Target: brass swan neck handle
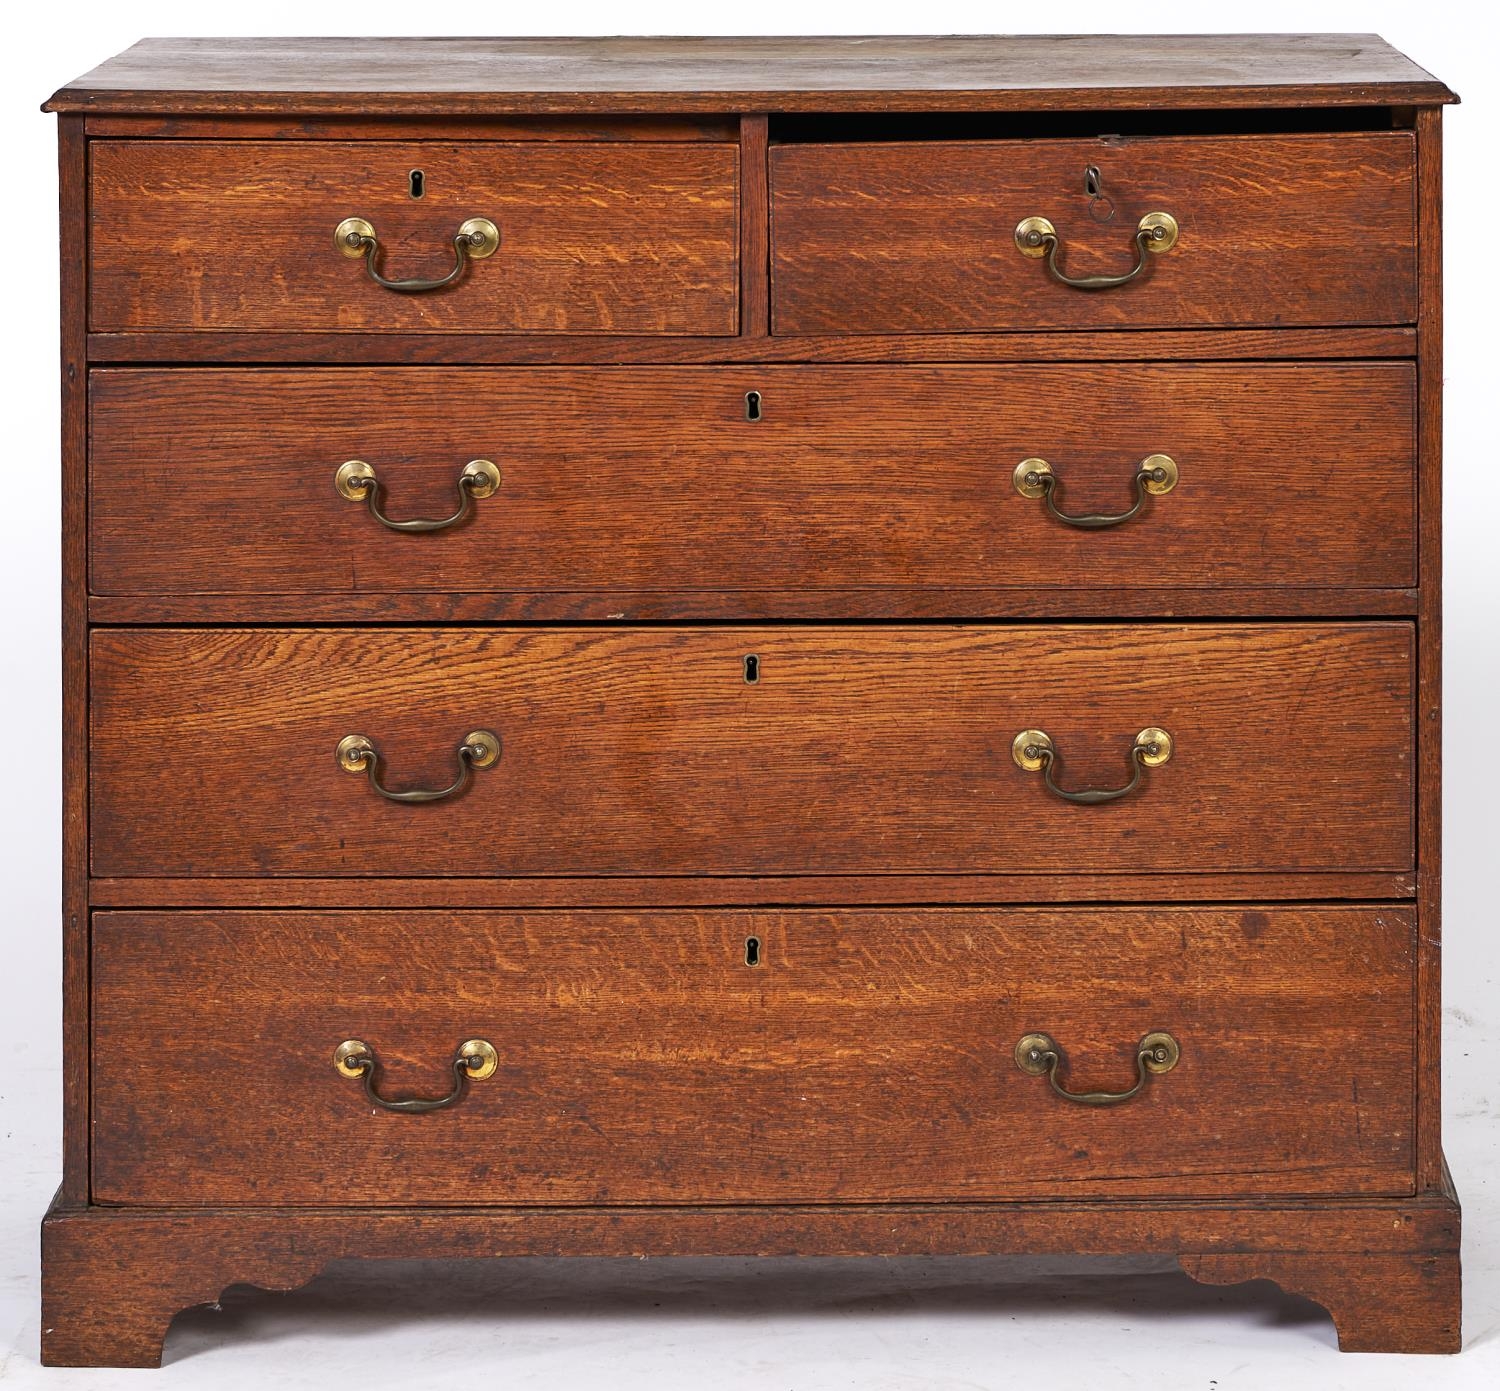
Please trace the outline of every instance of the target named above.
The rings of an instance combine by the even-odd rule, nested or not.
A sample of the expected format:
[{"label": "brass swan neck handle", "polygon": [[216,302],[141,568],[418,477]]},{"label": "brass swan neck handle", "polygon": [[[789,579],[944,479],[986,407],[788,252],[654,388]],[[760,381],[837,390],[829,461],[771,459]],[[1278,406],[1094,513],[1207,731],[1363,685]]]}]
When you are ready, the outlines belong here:
[{"label": "brass swan neck handle", "polygon": [[1077,805],[1096,805],[1126,797],[1140,786],[1146,768],[1155,768],[1169,761],[1173,752],[1173,740],[1169,732],[1157,727],[1147,727],[1136,735],[1129,752],[1132,774],[1127,784],[1118,788],[1074,791],[1060,787],[1054,779],[1054,770],[1059,760],[1053,740],[1043,731],[1036,729],[1023,730],[1015,736],[1012,745],[1012,757],[1017,766],[1027,772],[1041,771],[1046,789],[1060,799]]},{"label": "brass swan neck handle", "polygon": [[369,512],[384,528],[401,533],[427,533],[440,531],[458,525],[471,514],[475,500],[491,497],[500,487],[500,470],[488,459],[472,459],[460,473],[457,480],[458,507],[450,516],[438,519],[395,520],[386,515],[382,507],[385,489],[374,468],[363,460],[353,459],[341,464],[335,474],[335,490],[346,500],[366,503]]},{"label": "brass swan neck handle", "polygon": [[458,748],[459,772],[454,782],[445,788],[396,791],[384,785],[381,776],[382,759],[374,743],[362,734],[350,734],[341,739],[335,752],[338,765],[348,773],[366,773],[370,785],[382,798],[395,803],[418,804],[437,802],[458,795],[469,782],[472,769],[487,769],[499,760],[501,749],[499,737],[489,730],[477,730],[468,734]]},{"label": "brass swan neck handle", "polygon": [[1180,1059],[1180,1046],[1170,1033],[1156,1031],[1145,1035],[1136,1047],[1137,1078],[1134,1085],[1121,1092],[1074,1092],[1064,1087],[1058,1079],[1058,1072],[1064,1062],[1064,1054],[1048,1033],[1027,1033],[1016,1044],[1014,1058],[1018,1068],[1029,1075],[1046,1075],[1054,1092],[1067,1101],[1088,1106],[1105,1106],[1123,1103],[1140,1093],[1150,1076],[1169,1073]]},{"label": "brass swan neck handle", "polygon": [[1150,212],[1140,219],[1135,235],[1137,261],[1131,269],[1120,274],[1073,277],[1064,272],[1058,263],[1061,240],[1053,224],[1045,217],[1034,216],[1025,218],[1017,225],[1014,235],[1016,246],[1023,256],[1030,258],[1044,258],[1048,272],[1055,281],[1071,288],[1086,291],[1101,291],[1126,285],[1141,275],[1151,257],[1168,252],[1177,244],[1179,226],[1170,213]]},{"label": "brass swan neck handle", "polygon": [[335,246],[347,257],[363,258],[369,278],[382,288],[399,293],[422,293],[442,289],[458,280],[470,262],[488,258],[498,249],[500,238],[498,228],[490,219],[479,217],[468,219],[461,224],[452,239],[455,256],[455,266],[444,276],[433,279],[389,279],[382,274],[377,264],[381,249],[373,224],[364,219],[351,216],[341,221],[334,231]]},{"label": "brass swan neck handle", "polygon": [[361,1040],[349,1039],[340,1044],[334,1053],[334,1066],[341,1076],[352,1079],[362,1079],[366,1097],[373,1105],[389,1111],[408,1114],[431,1112],[453,1106],[463,1094],[466,1082],[485,1080],[497,1070],[499,1055],[490,1043],[482,1039],[471,1039],[461,1044],[451,1063],[454,1079],[451,1090],[445,1095],[435,1098],[414,1098],[392,1099],[381,1095],[375,1088],[379,1067],[374,1050]]},{"label": "brass swan neck handle", "polygon": [[1061,511],[1057,502],[1061,481],[1051,464],[1041,458],[1024,459],[1013,472],[1013,485],[1017,493],[1026,498],[1042,498],[1047,511],[1058,521],[1082,530],[1099,530],[1121,525],[1139,515],[1149,497],[1165,495],[1174,489],[1179,479],[1179,470],[1175,461],[1166,454],[1151,454],[1141,461],[1134,475],[1136,498],[1134,504],[1121,514],[1072,514]]}]

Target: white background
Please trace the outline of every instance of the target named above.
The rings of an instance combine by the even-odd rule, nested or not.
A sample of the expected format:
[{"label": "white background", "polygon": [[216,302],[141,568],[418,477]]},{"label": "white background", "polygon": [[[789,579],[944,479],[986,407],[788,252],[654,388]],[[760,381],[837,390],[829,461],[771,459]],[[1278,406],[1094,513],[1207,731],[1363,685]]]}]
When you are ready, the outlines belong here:
[{"label": "white background", "polygon": [[[732,1388],[1098,1388],[1489,1387],[1500,1385],[1500,1141],[1500,1002],[1494,876],[1499,855],[1500,475],[1493,282],[1500,273],[1500,132],[1496,128],[1497,37],[1493,4],[1131,3],[1121,0],[995,6],[944,0],[844,4],[779,0],[720,7],[692,3],[418,6],[367,0],[352,6],[16,3],[5,18],[0,151],[3,434],[0,438],[0,1153],[0,1381],[7,1386],[457,1387]],[[1338,1356],[1322,1312],[1262,1284],[1229,1291],[1196,1286],[1158,1266],[1067,1262],[514,1262],[462,1266],[343,1266],[295,1296],[234,1291],[222,1312],[198,1310],[174,1325],[162,1373],[39,1370],[36,1226],[58,1179],[59,936],[57,307],[54,122],[36,109],[54,89],[144,35],[363,33],[867,33],[1058,32],[1338,31],[1380,33],[1464,96],[1446,116],[1447,358],[1445,855],[1446,887],[1445,1112],[1449,1154],[1465,1206],[1465,1354],[1453,1360]]]}]

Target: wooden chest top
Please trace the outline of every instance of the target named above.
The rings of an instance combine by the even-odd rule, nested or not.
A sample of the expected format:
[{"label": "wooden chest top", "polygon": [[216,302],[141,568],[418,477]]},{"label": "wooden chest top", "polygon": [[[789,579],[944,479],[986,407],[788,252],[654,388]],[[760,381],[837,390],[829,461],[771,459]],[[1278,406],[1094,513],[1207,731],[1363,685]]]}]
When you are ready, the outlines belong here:
[{"label": "wooden chest top", "polygon": [[1457,96],[1426,71],[1374,35],[1300,34],[1196,36],[1007,36],[760,38],[451,38],[145,39],[59,90],[44,108],[51,111],[217,114],[294,111],[329,114],[466,114],[627,112],[1056,110],[1119,107],[1170,109],[1320,105],[1411,105],[1455,102]]}]

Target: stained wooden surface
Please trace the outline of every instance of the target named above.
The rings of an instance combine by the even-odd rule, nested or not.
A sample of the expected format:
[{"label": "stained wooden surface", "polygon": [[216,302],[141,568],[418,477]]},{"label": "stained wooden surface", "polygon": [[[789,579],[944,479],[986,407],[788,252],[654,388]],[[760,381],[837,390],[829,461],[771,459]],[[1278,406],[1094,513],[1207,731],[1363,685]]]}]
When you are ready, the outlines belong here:
[{"label": "stained wooden surface", "polygon": [[[1402,1194],[1412,1189],[1412,913],[1399,909],[1149,909],[488,915],[104,915],[95,920],[93,1023],[94,1200],[182,1206],[323,1202],[355,1174],[361,1193],[384,1204],[854,1201],[1059,1195]],[[1134,1048],[1150,1029],[1167,1029],[1181,1046],[1182,1061],[1125,1105],[1101,1110],[1065,1102],[1012,1061],[1016,1040],[1040,1028],[1065,1049],[1069,1087],[1123,1091],[1135,1081]],[[384,1096],[446,1093],[455,1046],[477,1036],[499,1051],[500,1069],[445,1111],[413,1116],[375,1110],[330,1061],[343,1038],[359,1038],[375,1051]],[[760,965],[745,962],[752,936]]]},{"label": "stained wooden surface", "polygon": [[[578,1207],[432,1210],[361,1207],[200,1211],[53,1207],[43,1226],[42,1361],[49,1365],[158,1366],[168,1325],[176,1311],[212,1301],[232,1282],[285,1290],[305,1283],[335,1259],[455,1258],[571,1254],[635,1258],[665,1254],[877,1256],[1010,1253],[1018,1250],[1180,1255],[1185,1270],[1209,1278],[1254,1255],[1265,1274],[1292,1273],[1283,1257],[1316,1249],[1342,1297],[1359,1287],[1363,1298],[1343,1303],[1341,1333],[1359,1337],[1365,1317],[1402,1351],[1424,1336],[1429,1319],[1440,1318],[1456,1345],[1460,1218],[1451,1185],[1407,1199],[1246,1200],[1236,1203],[1139,1199],[1125,1204],[1060,1199],[994,1204],[827,1204],[814,1206]],[[1436,1259],[1448,1265],[1445,1307],[1414,1299],[1409,1272]],[[1316,1299],[1322,1293],[1304,1270],[1295,1272],[1296,1289]]]},{"label": "stained wooden surface", "polygon": [[[357,595],[411,591],[748,591],[902,587],[1151,587],[1167,606],[1178,587],[1398,587],[1414,581],[1415,375],[1410,365],[1154,366],[1130,365],[1008,368],[505,369],[106,371],[92,377],[92,587],[95,593],[339,593],[359,617]],[[384,511],[399,518],[452,514],[460,470],[478,455],[499,465],[502,485],[463,525],[441,533],[395,534],[334,490],[333,473],[346,458],[368,461],[385,485]],[[1060,523],[1012,487],[1019,461],[1040,454],[1053,463],[1065,511],[1124,511],[1135,499],[1134,472],[1153,452],[1168,452],[1182,471],[1177,487],[1120,528],[1083,532]],[[746,391],[759,392],[759,420],[747,420]]]},{"label": "stained wooden surface", "polygon": [[748,115],[742,118],[740,129],[740,208],[741,335],[751,341],[764,340],[769,332],[770,300],[769,273],[769,185],[768,166],[769,120],[763,115]]},{"label": "stained wooden surface", "polygon": [[1415,617],[1420,603],[1417,589],[1245,587],[1033,589],[1014,586],[967,588],[896,586],[848,589],[522,591],[365,593],[355,612],[348,597],[337,592],[96,596],[88,601],[88,616],[94,624],[377,623],[673,622],[756,621],[882,622],[899,613],[903,621],[992,621],[1112,618],[1189,619]]},{"label": "stained wooden surface", "polygon": [[[92,651],[92,865],[98,876],[712,874],[1112,871],[1128,865],[1207,871],[1406,870],[1412,865],[1412,628],[1404,623],[1371,624],[864,628],[95,630]],[[1040,727],[1057,743],[1062,787],[1115,787],[1126,781],[1135,733],[1154,724],[1169,730],[1177,751],[1131,798],[1087,808],[1061,802],[1010,759],[1014,734]],[[399,788],[448,786],[466,733],[494,729],[505,751],[458,799],[427,805],[391,805],[334,762],[335,745],[351,732],[372,738],[386,760],[386,782]],[[744,681],[746,653],[759,656],[759,682]]]},{"label": "stained wooden surface", "polygon": [[[1439,83],[1377,40],[1346,35],[1193,39],[149,41],[61,94],[64,395],[64,1187],[43,1232],[43,1356],[48,1363],[154,1363],[171,1313],[241,1279],[286,1288],[340,1256],[1065,1251],[1162,1251],[1210,1282],[1270,1277],[1329,1306],[1348,1349],[1446,1351],[1459,1344],[1458,1211],[1439,1140],[1440,291]],[[139,500],[85,487],[84,363],[321,364],[375,380],[420,363],[634,370],[678,384],[668,363],[718,383],[771,364],[923,364],[1053,381],[1073,361],[1098,384],[1179,369],[1229,380],[1396,380],[1412,367],[1357,358],[1416,361],[1418,491],[1379,489],[1374,460],[1411,475],[1385,428],[1402,412],[1394,392],[1285,394],[1282,419],[1257,409],[1238,448],[1293,430],[1331,459],[1325,492],[1298,502],[1304,559],[1396,570],[1415,523],[1420,573],[1313,585],[1289,568],[1249,586],[1216,573],[1195,584],[1123,588],[1080,568],[1067,588],[937,584],[867,526],[831,562],[908,570],[913,581],[816,589],[796,567],[827,541],[803,518],[809,551],[699,535],[706,505],[633,470],[679,530],[668,571],[746,555],[787,575],[781,589],[605,588],[163,593],[183,563],[127,554],[108,518],[148,525]],[[203,1189],[226,1158],[213,1133],[171,1116],[203,1163],[170,1170],[197,1208],[80,1207],[88,1199],[89,909],[109,907],[110,944],[159,1026],[116,990],[112,1007],[143,1071],[227,1096],[227,1078],[168,1064],[178,1019],[212,1025],[188,972],[246,987],[223,998],[238,1019],[259,999],[295,1041],[307,1022],[272,982],[385,1007],[394,1083],[436,1085],[452,1037],[439,1008],[485,997],[435,982],[474,969],[453,933],[383,952],[419,922],[478,923],[485,959],[534,962],[563,948],[593,996],[530,995],[548,1023],[613,1008],[612,1059],[720,1085],[751,1027],[781,1026],[783,1051],[826,1054],[852,1094],[873,1095],[872,1068],[908,1087],[950,1061],[1023,1108],[1058,1102],[961,1011],[998,981],[1013,1012],[1038,980],[1061,1001],[1063,953],[1038,970],[1037,921],[1069,952],[1088,1084],[1123,1083],[1119,1020],[1158,993],[1241,1051],[1258,1087],[1246,1117],[1200,1105],[1180,1132],[1204,1165],[1175,1184],[1159,1170],[1160,1128],[1116,1149],[1081,1143],[1005,1201],[800,1202],[754,1192],[730,1205],[372,1208],[326,1182],[301,1206],[212,1209]],[[396,275],[444,270],[457,204],[404,198],[407,169],[446,149],[466,193],[492,179],[525,216],[488,272],[534,227],[548,235],[467,306],[458,293],[393,305],[331,248],[330,190],[352,172],[400,190],[375,220]],[[1130,291],[1070,296],[1013,249],[1014,221],[1042,211],[1063,229],[1068,269],[1112,270],[1128,258],[1144,159],[1196,135],[1251,159],[1177,165],[1183,242]],[[901,178],[824,178],[805,217],[820,258],[790,307],[767,338],[767,162],[810,169],[851,139],[856,173],[879,160],[877,139],[908,142]],[[331,762],[351,711],[385,747],[398,786],[452,776],[452,742],[477,706],[503,723],[503,761],[450,807],[392,809]],[[1165,709],[1179,748],[1136,797],[1104,809],[1063,808],[1009,762],[1010,725],[1039,722],[1060,739],[1067,785],[1118,783],[1130,734]],[[909,1153],[870,1167],[954,1094],[929,1084],[837,1172],[795,1134],[796,1102],[766,1116],[786,1187],[918,1182]],[[159,460],[112,437],[134,489],[169,496],[200,572],[225,491],[239,499],[250,450],[201,486],[199,514],[162,486],[182,440],[149,410],[135,410]],[[1286,1072],[1248,1042],[1309,1013],[1391,1085],[1343,1093],[1325,1060]],[[949,1105],[959,1128],[916,1133],[955,1184],[1001,1175],[996,1154],[1025,1133]],[[879,623],[876,628],[547,630],[348,628],[361,623],[692,622],[753,617]],[[759,1013],[692,962],[748,919],[784,952],[758,969]],[[1070,159],[1020,187],[1052,205],[1012,210],[968,151],[1014,159],[1022,120]],[[633,1115],[636,1168],[576,1167],[545,1141],[529,1182],[666,1184],[643,1133],[653,1095]],[[694,461],[716,447],[748,497],[784,459],[732,450],[662,407],[652,427]],[[707,1019],[740,1007],[747,1028],[663,1051],[681,1008],[639,1009],[673,991]],[[676,956],[619,960],[576,927],[641,919]],[[284,1142],[229,1156],[231,1182],[308,1158],[307,1134],[284,1126]],[[286,951],[256,955],[251,932],[177,951],[184,924],[275,923]],[[305,251],[284,232],[310,165],[337,148]],[[85,594],[89,511],[102,560],[146,576],[138,593]],[[506,1023],[561,1079],[531,1103],[588,1087],[543,1030]],[[1082,163],[1099,163],[1119,208],[1106,227],[1080,221]],[[333,938],[293,953],[313,922],[359,926],[358,971],[335,969]],[[90,672],[87,623],[334,624],[330,629],[97,630]],[[1166,1109],[1208,1097],[1187,1061],[1139,1100]],[[1175,379],[1118,414],[1121,431],[1177,409]],[[192,200],[150,170],[198,159],[195,224],[171,221]],[[1034,618],[968,637],[886,621]],[[1223,1114],[1243,1165],[1214,1180],[1209,1134]],[[698,1119],[680,1107],[661,1159],[689,1165]],[[990,398],[927,401],[963,439]],[[900,1073],[884,1038],[948,1039]],[[1396,527],[1356,558],[1352,535],[1379,511]],[[891,1096],[832,1119],[847,1144]],[[962,940],[910,925],[967,916],[985,927]],[[144,1154],[155,1132],[126,1117],[117,1154]],[[1158,620],[1175,614],[1209,623],[1062,626],[1066,617]],[[163,405],[184,405],[186,372],[156,373]],[[709,1126],[756,1114],[721,1089]],[[1290,551],[1290,532],[1273,524],[1253,535],[1270,556]],[[825,487],[829,458],[804,452],[798,480]],[[989,1123],[997,1136],[965,1169],[962,1142]],[[91,735],[97,880],[87,880]],[[432,403],[421,424],[440,433],[464,409]],[[771,660],[754,688],[738,677],[746,650]],[[383,1162],[415,1186],[404,1148],[386,1143]],[[431,470],[408,440],[409,497]],[[574,923],[566,940],[502,925]],[[116,320],[85,323],[87,284]],[[189,472],[211,461],[201,414]],[[248,171],[230,161],[260,147],[279,153]],[[1018,701],[1062,718],[1011,720]],[[976,538],[979,508],[946,522]],[[938,178],[957,151],[969,183]],[[83,136],[95,142],[92,218]],[[864,476],[891,477],[872,444]],[[514,567],[530,532],[497,557]]]},{"label": "stained wooden surface", "polygon": [[1058,875],[1015,873],[820,875],[569,877],[274,878],[268,877],[185,879],[150,877],[94,878],[88,887],[94,907],[396,908],[674,907],[964,904],[1232,902],[1262,899],[1270,886],[1285,899],[1366,901],[1415,898],[1415,876],[1409,873],[1281,872],[1269,883],[1263,874],[1139,870]]},{"label": "stained wooden surface", "polygon": [[1228,1252],[1181,1257],[1182,1268],[1196,1281],[1220,1285],[1240,1283],[1252,1279],[1272,1279],[1286,1291],[1321,1303],[1333,1317],[1341,1352],[1456,1353],[1462,1349],[1460,1318],[1461,1279],[1459,1251],[1455,1248],[1397,1255],[1308,1252],[1276,1254]]},{"label": "stained wooden surface", "polygon": [[[62,1081],[63,1157],[62,1198],[75,1202],[85,1200],[88,1187],[87,1099],[89,1075],[87,1049],[78,1045],[87,1032],[89,975],[88,683],[87,542],[88,403],[85,302],[88,268],[85,242],[63,236],[60,252],[61,522],[62,827],[61,832]],[[65,115],[59,122],[58,189],[61,227],[79,227],[87,218],[87,152],[80,118]]]},{"label": "stained wooden surface", "polygon": [[118,115],[96,114],[85,117],[85,132],[91,139],[105,137],[185,139],[370,140],[587,141],[662,141],[705,140],[732,142],[740,139],[740,121],[728,116],[561,116],[552,119],[482,115],[463,117],[435,117],[418,113],[403,117],[355,117],[313,118],[292,115],[264,116],[187,117],[173,114]]},{"label": "stained wooden surface", "polygon": [[1186,107],[1448,102],[1456,99],[1444,85],[1375,35],[1296,34],[1288,35],[731,38],[446,38],[146,39],[67,85],[47,103],[46,110],[195,113],[307,112],[392,113],[621,112],[815,110],[833,111],[1095,109],[1109,106]]},{"label": "stained wooden surface", "polygon": [[[773,329],[774,333],[937,332],[1047,328],[1260,326],[1408,323],[1416,318],[1414,146],[1410,132],[1360,134],[777,146],[771,150]],[[1041,261],[1020,254],[1013,233],[1022,218],[1041,215],[1053,222],[1061,242],[1060,267],[1071,276],[1121,274],[1136,263],[1136,222],[1152,210],[1172,213],[1182,229],[1174,249],[1151,257],[1141,277],[1122,287],[1086,293],[1055,282]],[[1097,166],[1115,213],[1108,223],[1095,222],[1083,184],[1087,166]]]},{"label": "stained wooden surface", "polygon": [[[90,325],[94,330],[375,330],[733,334],[738,328],[737,150],[729,145],[707,143],[134,141],[98,141],[91,154]],[[500,248],[442,291],[404,295],[380,287],[334,244],[334,227],[351,215],[373,224],[382,249],[381,270],[389,278],[442,276],[454,266],[453,236],[469,217],[487,216],[500,228]],[[426,193],[410,197],[409,172],[423,169]]]},{"label": "stained wooden surface", "polygon": [[1353,328],[1257,330],[1253,329],[1107,330],[1062,333],[784,335],[777,337],[545,334],[442,333],[404,332],[358,335],[335,332],[236,333],[232,330],[98,333],[88,335],[88,356],[93,363],[299,363],[361,366],[434,364],[475,365],[839,363],[1233,360],[1411,358],[1416,354],[1416,329],[1408,325]]},{"label": "stained wooden surface", "polygon": [[1442,139],[1440,113],[1423,113],[1418,123],[1421,294],[1419,319],[1420,471],[1421,610],[1419,624],[1417,712],[1418,802],[1418,859],[1422,930],[1419,945],[1419,1164],[1423,1183],[1436,1187],[1445,1169],[1441,1140],[1442,1114],[1442,671],[1443,350],[1442,331]]}]

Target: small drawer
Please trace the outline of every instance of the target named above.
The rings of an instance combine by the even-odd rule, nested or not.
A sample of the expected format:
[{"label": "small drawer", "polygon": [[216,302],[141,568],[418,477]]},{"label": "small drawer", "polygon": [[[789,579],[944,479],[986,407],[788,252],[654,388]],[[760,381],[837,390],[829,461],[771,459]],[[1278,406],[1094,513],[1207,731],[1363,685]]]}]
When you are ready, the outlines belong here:
[{"label": "small drawer", "polygon": [[[95,594],[358,595],[485,591],[523,594],[536,615],[583,593],[738,591],[754,617],[754,593],[858,589],[1159,589],[1164,609],[1180,588],[1405,586],[1414,582],[1415,369],[1408,363],[1160,364],[970,367],[123,369],[91,375],[91,588]],[[1052,493],[1027,486],[1023,462],[1043,457]],[[432,523],[436,531],[405,533],[390,524]],[[1142,479],[1156,467],[1172,470],[1165,484]],[[477,491],[464,477],[490,468]],[[345,478],[356,463],[375,480]]]},{"label": "small drawer", "polygon": [[93,872],[102,876],[511,876],[1145,872],[1409,871],[1412,863],[1413,626],[1373,623],[939,627],[96,629],[91,638],[91,832]]},{"label": "small drawer", "polygon": [[[1405,324],[1416,319],[1415,146],[1409,132],[1349,134],[779,146],[771,151],[774,331],[789,334],[1003,331],[1007,330]],[[1074,279],[1135,275],[1129,282],[1091,291],[1060,283],[1045,253],[1055,246],[1055,271]]]},{"label": "small drawer", "polygon": [[[727,335],[736,333],[738,314],[738,155],[735,146],[708,142],[393,142],[97,141],[90,155],[90,327],[96,332],[179,330]],[[395,280],[435,282],[456,271],[452,284],[420,293],[382,287],[370,272]],[[364,224],[374,238],[361,241],[349,218]],[[464,227],[470,239],[461,252],[454,241]]]},{"label": "small drawer", "polygon": [[[443,913],[108,912],[94,917],[92,984],[92,1191],[95,1202],[162,1206],[848,1202],[990,1198],[1400,1194],[1412,1191],[1413,909],[1271,906],[1219,908]],[[403,1113],[384,1103],[452,1099],[445,1106]],[[1089,1105],[1059,1094],[1063,1091],[1120,1098]]]}]

